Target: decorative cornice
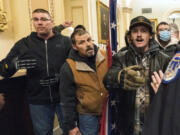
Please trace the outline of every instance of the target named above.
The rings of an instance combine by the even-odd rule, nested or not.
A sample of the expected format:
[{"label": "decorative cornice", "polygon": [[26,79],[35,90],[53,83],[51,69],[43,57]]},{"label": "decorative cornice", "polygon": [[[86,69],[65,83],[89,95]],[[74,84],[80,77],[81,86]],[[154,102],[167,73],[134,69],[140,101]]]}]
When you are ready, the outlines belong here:
[{"label": "decorative cornice", "polygon": [[4,13],[1,9],[0,12],[0,32],[3,32],[6,28],[7,30],[7,15],[5,11]]},{"label": "decorative cornice", "polygon": [[28,7],[29,17],[30,31],[34,30],[33,29],[33,25],[31,21],[32,15],[32,5],[31,0],[28,0]]},{"label": "decorative cornice", "polygon": [[53,20],[54,20],[54,0],[48,0],[48,4],[49,8],[48,6],[49,10],[49,11]]}]

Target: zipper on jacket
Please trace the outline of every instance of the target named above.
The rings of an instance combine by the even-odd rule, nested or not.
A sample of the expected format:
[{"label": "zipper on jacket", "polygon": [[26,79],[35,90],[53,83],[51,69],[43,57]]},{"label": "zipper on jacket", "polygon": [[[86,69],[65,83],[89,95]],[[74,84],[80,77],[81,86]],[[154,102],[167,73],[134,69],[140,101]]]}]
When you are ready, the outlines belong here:
[{"label": "zipper on jacket", "polygon": [[[46,58],[46,71],[48,78],[50,74],[49,73],[49,67],[48,62],[49,64],[48,59],[48,53],[47,44],[47,40],[45,40],[45,44]],[[50,97],[50,101],[53,102],[52,94],[51,87],[52,86],[48,85]]]}]

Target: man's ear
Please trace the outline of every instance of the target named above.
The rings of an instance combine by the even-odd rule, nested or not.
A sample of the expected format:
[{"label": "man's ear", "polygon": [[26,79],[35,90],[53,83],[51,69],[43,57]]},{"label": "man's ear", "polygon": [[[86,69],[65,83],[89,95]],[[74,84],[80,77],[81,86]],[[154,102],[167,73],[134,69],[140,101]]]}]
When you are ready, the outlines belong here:
[{"label": "man's ear", "polygon": [[72,44],[72,48],[77,51],[77,49],[76,45]]}]

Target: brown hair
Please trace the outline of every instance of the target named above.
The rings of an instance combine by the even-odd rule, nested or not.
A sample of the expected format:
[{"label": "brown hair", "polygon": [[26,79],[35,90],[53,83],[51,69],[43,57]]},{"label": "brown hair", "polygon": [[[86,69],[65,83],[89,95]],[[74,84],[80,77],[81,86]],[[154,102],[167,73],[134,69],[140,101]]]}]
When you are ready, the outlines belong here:
[{"label": "brown hair", "polygon": [[160,25],[170,25],[168,23],[163,21],[164,22],[160,22],[157,26],[156,29],[156,33],[158,30]]},{"label": "brown hair", "polygon": [[47,10],[39,8],[37,9],[36,9],[31,13],[44,13],[48,14],[51,19],[51,15],[50,14]]},{"label": "brown hair", "polygon": [[86,31],[81,29],[76,29],[72,34],[71,36],[72,44],[76,45],[74,44],[76,44],[75,37],[77,35],[79,35],[80,36],[85,34],[89,32]]}]

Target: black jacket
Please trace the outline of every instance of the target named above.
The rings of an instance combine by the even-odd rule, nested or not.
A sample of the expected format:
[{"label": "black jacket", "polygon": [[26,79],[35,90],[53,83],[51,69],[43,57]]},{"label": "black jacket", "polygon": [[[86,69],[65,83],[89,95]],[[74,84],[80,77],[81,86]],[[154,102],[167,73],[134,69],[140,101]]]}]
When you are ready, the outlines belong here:
[{"label": "black jacket", "polygon": [[179,44],[172,44],[166,47],[159,46],[161,51],[168,55],[168,57],[169,55],[171,59],[178,50],[179,50],[180,46]]},{"label": "black jacket", "polygon": [[13,75],[16,71],[14,68],[6,70],[5,68],[5,64],[11,65],[12,61],[17,57],[21,59],[25,59],[30,58],[36,59],[38,63],[36,68],[27,70],[27,86],[26,90],[29,102],[29,103],[34,104],[43,104],[58,103],[60,100],[58,88],[58,83],[55,84],[51,86],[44,86],[40,85],[40,80],[46,79],[58,75],[60,69],[68,55],[69,51],[71,47],[71,40],[67,37],[60,35],[55,35],[47,40],[46,41],[43,39],[38,37],[36,32],[32,32],[30,35],[18,41],[11,50],[5,59],[3,59],[0,63],[0,67],[1,71],[0,74],[5,77],[9,77]]},{"label": "black jacket", "polygon": [[[106,87],[110,92],[111,95],[112,93],[116,102],[116,111],[111,115],[112,119],[114,119],[116,126],[115,130],[113,132],[114,135],[133,135],[134,128],[135,102],[136,91],[129,91],[122,88],[124,86],[121,86],[118,82],[118,75],[119,71],[126,67],[134,65],[138,65],[142,63],[142,59],[141,55],[138,54],[132,44],[128,48],[123,51],[119,51],[114,57],[113,55],[112,64],[112,65],[105,77],[104,79],[104,83]],[[165,66],[166,67],[169,60],[169,57],[165,54],[160,51],[159,52],[159,48],[157,44],[152,43],[151,42],[150,47],[149,51],[144,55],[148,55],[149,59],[150,59],[149,80],[151,80],[151,75],[152,75],[154,71],[165,70]],[[154,94],[155,94],[151,87],[149,82],[150,96],[151,100]]]},{"label": "black jacket", "polygon": [[[176,75],[176,78],[174,77],[172,77],[172,81],[171,81],[168,83],[162,83],[155,97],[154,98],[152,103],[150,107],[150,110],[146,119],[144,128],[143,135],[180,135],[180,76],[179,72],[180,72],[179,64],[180,60],[179,59],[175,59],[174,65],[176,61],[178,63],[176,68],[174,68],[174,71],[171,73],[170,74]],[[177,69],[178,67],[177,74],[176,74],[172,73]],[[171,63],[172,65],[174,64],[172,63]]]}]

